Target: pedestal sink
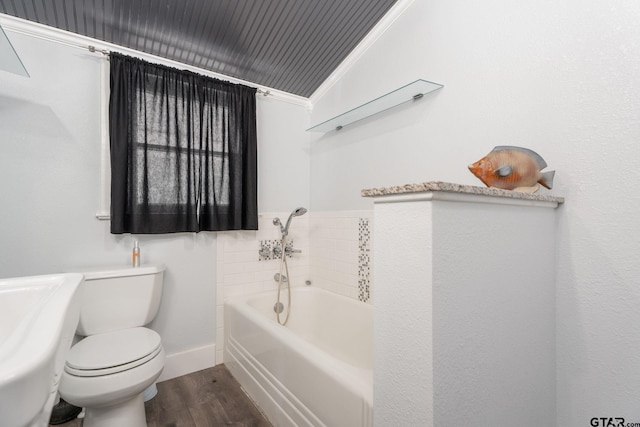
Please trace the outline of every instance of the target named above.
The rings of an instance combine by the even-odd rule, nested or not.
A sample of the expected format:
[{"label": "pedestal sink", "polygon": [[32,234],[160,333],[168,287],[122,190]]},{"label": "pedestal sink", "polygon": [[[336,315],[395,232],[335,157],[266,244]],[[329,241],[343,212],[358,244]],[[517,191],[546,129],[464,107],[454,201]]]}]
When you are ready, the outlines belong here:
[{"label": "pedestal sink", "polygon": [[0,279],[0,425],[10,427],[41,427],[47,425],[55,398],[61,373],[78,323],[80,307],[80,285],[83,280],[83,275],[71,273],[5,279]]}]

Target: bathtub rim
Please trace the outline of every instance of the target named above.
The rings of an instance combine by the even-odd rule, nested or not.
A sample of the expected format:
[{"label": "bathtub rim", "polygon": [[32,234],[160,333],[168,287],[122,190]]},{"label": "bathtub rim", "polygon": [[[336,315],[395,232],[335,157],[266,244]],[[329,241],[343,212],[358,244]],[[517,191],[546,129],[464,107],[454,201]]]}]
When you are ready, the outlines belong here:
[{"label": "bathtub rim", "polygon": [[[307,286],[298,285],[291,287],[291,292],[310,293],[320,293],[334,297],[346,302],[356,305],[364,307],[368,310],[373,311],[373,306],[370,304],[326,289],[311,285]],[[268,290],[245,295],[238,295],[230,297],[226,297],[224,300],[224,305],[243,302],[259,297],[265,297],[269,295],[272,295],[277,298],[277,290]],[[284,289],[280,293],[287,292]]]},{"label": "bathtub rim", "polygon": [[[338,371],[341,378],[348,378],[344,385],[373,406],[373,369],[362,368],[351,364],[338,358],[323,350],[289,329],[266,317],[258,310],[250,305],[249,300],[255,298],[273,296],[274,302],[278,291],[264,291],[254,294],[232,297],[224,301],[225,309],[225,317],[229,315],[228,308],[232,307],[243,315],[247,316],[251,321],[260,324],[267,332],[280,338],[297,353],[303,353],[327,375],[335,376]],[[373,312],[373,307],[369,304],[321,288],[299,287],[292,287],[292,292],[313,293],[322,293],[362,307]],[[224,350],[226,354],[228,340],[230,332],[225,318],[224,337],[225,343]],[[370,331],[373,335],[373,323]]]}]

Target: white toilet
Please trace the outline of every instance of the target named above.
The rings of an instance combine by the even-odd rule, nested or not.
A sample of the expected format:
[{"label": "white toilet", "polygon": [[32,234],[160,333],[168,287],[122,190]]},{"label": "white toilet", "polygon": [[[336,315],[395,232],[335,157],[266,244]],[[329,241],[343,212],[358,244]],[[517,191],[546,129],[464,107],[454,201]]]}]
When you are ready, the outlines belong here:
[{"label": "white toilet", "polygon": [[156,316],[161,298],[164,266],[145,266],[141,267],[85,272],[77,334],[85,337],[70,349],[60,383],[59,390],[61,397],[71,404],[85,408],[84,427],[146,427],[143,395],[144,391],[155,382],[164,368],[165,356],[158,333],[143,326],[149,323]]}]

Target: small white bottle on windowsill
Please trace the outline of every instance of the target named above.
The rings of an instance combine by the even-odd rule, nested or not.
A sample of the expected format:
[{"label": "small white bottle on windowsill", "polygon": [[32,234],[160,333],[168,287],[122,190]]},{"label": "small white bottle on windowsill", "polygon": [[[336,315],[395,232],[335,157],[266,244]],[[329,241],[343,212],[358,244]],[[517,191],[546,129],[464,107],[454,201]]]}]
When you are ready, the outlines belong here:
[{"label": "small white bottle on windowsill", "polygon": [[132,266],[135,267],[139,267],[140,265],[140,249],[139,244],[137,240],[134,240],[134,245],[132,253]]}]

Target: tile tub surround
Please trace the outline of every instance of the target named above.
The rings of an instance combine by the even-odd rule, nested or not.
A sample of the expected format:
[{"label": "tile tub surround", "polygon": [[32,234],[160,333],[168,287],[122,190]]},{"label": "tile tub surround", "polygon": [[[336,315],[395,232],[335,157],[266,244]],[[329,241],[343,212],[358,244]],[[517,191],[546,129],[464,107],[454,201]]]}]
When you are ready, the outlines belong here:
[{"label": "tile tub surround", "polygon": [[[222,232],[218,234],[217,244],[216,345],[216,364],[222,363],[224,346],[224,299],[230,297],[254,294],[259,292],[277,289],[278,284],[274,279],[274,275],[279,272],[280,263],[279,259],[261,260],[259,252],[261,243],[279,241],[281,236],[279,227],[273,225],[273,219],[277,217],[285,222],[291,212],[271,212],[259,214],[258,231],[242,231]],[[309,230],[310,212],[302,216],[294,218],[290,227],[288,239],[293,241],[294,248],[303,251],[292,255],[287,259],[292,286],[304,286],[305,281],[309,279],[309,262],[310,258],[309,237]]]},{"label": "tile tub surround", "polygon": [[363,189],[361,192],[362,197],[375,197],[389,195],[394,195],[424,192],[432,192],[455,193],[471,194],[483,196],[489,196],[547,202],[564,203],[564,198],[542,193],[528,193],[509,190],[505,190],[489,187],[483,187],[450,183],[435,181],[428,182],[367,189]]},{"label": "tile tub surround", "polygon": [[313,285],[361,301],[371,303],[373,280],[372,274],[373,248],[373,211],[363,210],[356,211],[328,211],[314,212],[310,219],[310,274]]},{"label": "tile tub surround", "polygon": [[[366,302],[372,303],[373,271],[373,211],[328,211],[318,212],[310,211],[304,215],[293,219],[289,236],[293,241],[295,249],[301,249],[302,253],[293,254],[288,260],[293,287],[304,286],[306,280],[311,280],[313,286]],[[216,365],[223,362],[224,300],[230,297],[247,295],[278,288],[273,276],[279,272],[280,262],[272,257],[261,256],[259,250],[263,247],[273,248],[280,238],[279,227],[273,225],[272,221],[276,216],[285,222],[291,212],[260,213],[258,231],[219,232],[217,243],[216,350]]]}]

